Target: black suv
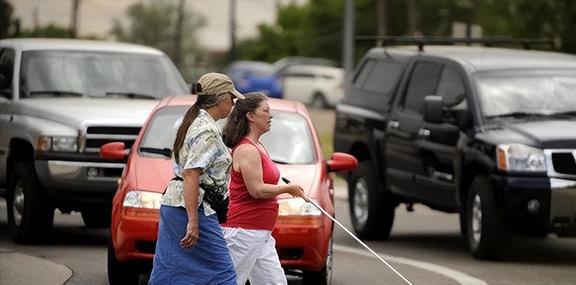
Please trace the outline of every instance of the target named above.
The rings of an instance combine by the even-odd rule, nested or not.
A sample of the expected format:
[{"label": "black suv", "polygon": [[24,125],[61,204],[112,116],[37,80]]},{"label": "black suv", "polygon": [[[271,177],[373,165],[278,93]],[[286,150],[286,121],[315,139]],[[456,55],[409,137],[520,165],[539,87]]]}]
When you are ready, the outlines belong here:
[{"label": "black suv", "polygon": [[565,236],[576,236],[576,56],[552,52],[461,46],[426,46],[422,47],[373,48],[361,60],[352,78],[344,100],[337,106],[334,139],[334,151],[348,152],[356,156],[360,163],[356,171],[348,176],[350,210],[354,229],[361,238],[388,238],[393,224],[395,208],[405,202],[410,210],[413,203],[421,203],[443,212],[459,213],[461,233],[467,236],[471,250],[475,257],[483,259],[497,259],[506,257],[512,235],[518,233],[534,236],[545,236],[549,233]]}]

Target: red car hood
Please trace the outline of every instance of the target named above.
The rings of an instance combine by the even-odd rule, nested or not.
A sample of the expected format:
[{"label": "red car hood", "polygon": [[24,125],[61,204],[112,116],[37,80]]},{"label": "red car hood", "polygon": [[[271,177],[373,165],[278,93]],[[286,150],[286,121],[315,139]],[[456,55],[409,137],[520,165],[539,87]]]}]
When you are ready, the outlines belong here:
[{"label": "red car hood", "polygon": [[174,176],[172,169],[172,161],[168,159],[153,158],[138,156],[137,160],[134,165],[136,183],[138,189],[143,190],[157,192],[163,192],[169,180],[173,178]]},{"label": "red car hood", "polygon": [[[317,188],[318,181],[316,181],[319,175],[319,171],[320,167],[314,163],[310,165],[277,165],[280,171],[281,177],[287,178],[292,184],[296,184],[302,187],[308,196],[315,198],[318,186]],[[280,198],[287,198],[292,196],[285,194],[278,197]],[[278,184],[282,184],[284,183],[281,179]]]},{"label": "red car hood", "polygon": [[[158,192],[163,192],[169,180],[173,178],[172,164],[171,160],[138,156],[137,161],[135,164],[136,182],[138,189],[142,190]],[[311,165],[277,165],[280,171],[281,177],[285,177],[293,183],[301,186],[309,196],[316,197],[316,178],[318,175],[318,165],[313,164]],[[291,197],[286,194],[279,197],[286,198]],[[279,185],[285,182],[279,181]]]}]

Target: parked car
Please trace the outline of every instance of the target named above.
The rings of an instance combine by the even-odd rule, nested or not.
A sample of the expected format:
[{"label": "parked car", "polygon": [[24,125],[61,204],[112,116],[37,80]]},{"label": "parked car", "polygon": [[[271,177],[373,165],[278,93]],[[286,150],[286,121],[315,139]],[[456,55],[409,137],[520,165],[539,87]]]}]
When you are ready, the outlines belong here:
[{"label": "parked car", "polygon": [[338,65],[334,61],[329,59],[323,58],[310,57],[298,56],[289,56],[280,59],[273,63],[274,72],[280,76],[283,76],[286,69],[291,66],[296,65],[311,65],[320,66],[335,67]]},{"label": "parked car", "polygon": [[495,48],[446,46],[442,47],[424,46],[420,51],[416,48],[374,48],[365,55],[357,67],[345,99],[337,106],[334,145],[334,150],[352,153],[360,161],[358,169],[348,176],[350,212],[354,229],[361,238],[387,238],[391,231],[396,207],[403,202],[410,211],[412,203],[421,203],[435,210],[459,214],[461,231],[467,238],[471,252],[479,259],[498,259],[506,257],[512,236],[517,233],[535,236],[546,236],[549,232],[562,236],[576,236],[576,95],[576,56],[561,53]]},{"label": "parked car", "polygon": [[163,96],[189,93],[187,86],[178,71],[167,56],[159,50],[138,45],[93,41],[46,39],[8,39],[0,41],[0,188],[6,187],[7,214],[9,226],[17,242],[35,241],[45,236],[52,227],[55,207],[64,213],[80,211],[87,227],[105,227],[109,225],[112,197],[124,165],[123,160],[112,163],[98,157],[99,147],[109,141],[123,141],[127,146],[131,145],[152,108]]},{"label": "parked car", "polygon": [[235,61],[225,68],[224,73],[230,77],[234,83],[238,91],[242,93],[253,92],[263,92],[268,96],[274,98],[282,98],[283,90],[282,92],[281,78],[276,74],[272,65],[266,62],[252,61]]},{"label": "parked car", "polygon": [[284,70],[282,82],[285,99],[299,101],[303,103],[308,104],[316,108],[321,108],[334,107],[344,96],[343,86],[344,74],[342,68],[324,66],[310,65],[292,65]]},{"label": "parked car", "polygon": [[[182,96],[163,99],[152,113],[130,150],[126,168],[121,178],[113,201],[112,220],[108,253],[108,273],[110,284],[136,284],[139,273],[150,268],[155,250],[159,217],[159,200],[166,185],[173,176],[171,150],[175,135],[184,114],[194,101],[196,96]],[[303,187],[308,195],[334,216],[333,183],[330,172],[354,170],[357,163],[355,157],[342,153],[334,153],[329,161],[324,160],[319,141],[309,116],[304,106],[300,103],[275,99],[270,99],[269,104],[274,117],[270,131],[262,137],[262,141],[279,168],[282,176]],[[333,222],[312,205],[299,198],[293,198],[289,195],[279,196],[279,217],[273,233],[282,266],[289,272],[302,272],[304,284],[329,284],[331,279]],[[128,154],[123,142],[112,142],[103,146],[99,152],[104,159],[120,161]]]}]

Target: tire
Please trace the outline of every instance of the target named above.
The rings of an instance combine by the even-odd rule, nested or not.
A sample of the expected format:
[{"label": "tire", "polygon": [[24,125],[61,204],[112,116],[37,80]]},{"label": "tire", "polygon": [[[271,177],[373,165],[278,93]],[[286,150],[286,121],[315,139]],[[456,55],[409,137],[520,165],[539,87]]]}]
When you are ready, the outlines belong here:
[{"label": "tire", "polygon": [[114,248],[110,237],[108,244],[108,250],[107,257],[108,261],[107,264],[109,285],[129,285],[133,284],[135,285],[139,284],[139,280],[140,272],[132,264],[124,262],[117,260]]},{"label": "tire", "polygon": [[470,249],[475,258],[479,259],[494,260],[500,260],[506,257],[509,250],[511,239],[511,234],[507,228],[501,215],[498,213],[492,187],[487,176],[477,176],[473,182],[468,196],[467,211],[467,237]]},{"label": "tire", "polygon": [[332,237],[329,242],[328,254],[325,266],[319,271],[303,271],[303,285],[330,285],[332,280],[333,266],[333,242]]},{"label": "tire", "polygon": [[84,223],[87,228],[106,228],[110,227],[111,221],[111,209],[107,208],[102,209],[86,209],[81,212]]},{"label": "tire", "polygon": [[41,238],[46,236],[52,230],[54,215],[54,210],[46,196],[39,182],[34,169],[33,161],[17,161],[9,179],[7,195],[7,209],[8,223],[16,243],[30,243],[39,242]]},{"label": "tire", "polygon": [[371,161],[362,161],[356,170],[352,174],[348,182],[349,198],[349,207],[353,228],[360,239],[387,239],[390,234],[394,220],[396,204],[391,193],[383,191],[373,168]]},{"label": "tire", "polygon": [[327,103],[325,98],[323,94],[321,93],[315,93],[312,98],[312,102],[311,100],[310,105],[312,108],[319,109],[323,109],[327,108]]}]

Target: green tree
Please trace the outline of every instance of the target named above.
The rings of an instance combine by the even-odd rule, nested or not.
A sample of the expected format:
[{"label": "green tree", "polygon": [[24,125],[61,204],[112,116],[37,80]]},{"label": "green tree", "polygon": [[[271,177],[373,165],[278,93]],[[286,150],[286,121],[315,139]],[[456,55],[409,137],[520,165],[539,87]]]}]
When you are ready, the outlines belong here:
[{"label": "green tree", "polygon": [[13,25],[12,12],[13,14],[13,8],[10,3],[6,0],[0,0],[0,39],[10,37],[11,33],[11,29]]},{"label": "green tree", "polygon": [[[163,51],[174,59],[175,52],[174,41],[178,11],[174,1],[156,0],[137,3],[129,7],[127,12],[128,20],[127,25],[123,25],[119,20],[115,20],[111,33],[119,41],[141,44],[154,47]],[[205,20],[198,15],[190,11],[186,11],[183,19],[181,55],[182,53],[182,62],[175,62],[186,79],[194,79],[199,71],[194,66],[198,65],[203,53],[196,39],[196,31],[205,24]]]}]

